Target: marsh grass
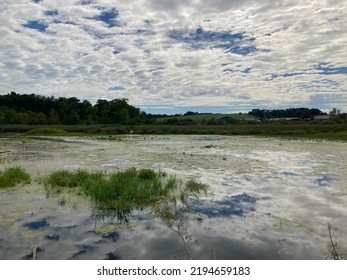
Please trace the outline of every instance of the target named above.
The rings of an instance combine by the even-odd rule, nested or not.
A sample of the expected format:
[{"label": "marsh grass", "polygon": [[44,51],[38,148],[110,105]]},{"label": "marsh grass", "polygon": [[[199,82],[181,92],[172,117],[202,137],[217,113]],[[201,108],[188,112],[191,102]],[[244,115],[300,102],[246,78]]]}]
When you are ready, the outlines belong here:
[{"label": "marsh grass", "polygon": [[141,169],[131,168],[124,171],[119,171],[111,174],[100,172],[90,172],[82,170],[72,171],[63,170],[54,172],[49,175],[46,180],[46,185],[48,190],[58,192],[65,190],[77,190],[90,197],[95,204],[97,212],[101,219],[117,217],[119,221],[129,225],[130,221],[130,217],[133,209],[143,209],[147,208],[153,213],[157,215],[166,225],[170,229],[179,236],[186,251],[188,258],[192,259],[188,244],[192,240],[192,236],[188,231],[185,221],[187,213],[191,211],[191,199],[198,199],[202,194],[207,195],[209,190],[209,186],[191,179],[184,183],[173,176],[169,176],[165,173],[160,172],[156,172],[150,169]]},{"label": "marsh grass", "polygon": [[26,171],[19,167],[12,167],[0,172],[0,189],[3,188],[13,187],[19,184],[29,184],[31,179],[30,176]]},{"label": "marsh grass", "polygon": [[74,190],[78,193],[82,193],[91,198],[95,202],[97,209],[123,209],[144,208],[158,203],[165,200],[169,195],[179,197],[185,204],[188,196],[197,196],[202,188],[205,192],[209,186],[193,181],[195,180],[189,180],[185,185],[174,177],[168,177],[165,173],[159,172],[149,169],[143,169],[129,168],[129,169],[108,174],[104,172],[90,172],[83,170],[70,171],[64,170],[56,171],[50,174],[45,181],[47,190],[51,192],[60,192],[68,190]]},{"label": "marsh grass", "polygon": [[45,127],[40,127],[38,128],[34,128],[25,133],[28,135],[33,136],[68,136],[69,134],[68,132],[62,129],[57,128]]}]

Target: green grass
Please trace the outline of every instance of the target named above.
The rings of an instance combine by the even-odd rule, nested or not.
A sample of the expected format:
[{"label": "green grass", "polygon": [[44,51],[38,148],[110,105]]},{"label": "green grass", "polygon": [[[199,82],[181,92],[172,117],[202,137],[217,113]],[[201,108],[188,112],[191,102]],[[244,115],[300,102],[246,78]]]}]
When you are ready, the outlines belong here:
[{"label": "green grass", "polygon": [[35,128],[26,132],[27,135],[34,136],[68,136],[69,134],[69,133],[62,129],[57,128],[43,127],[41,128]]},{"label": "green grass", "polygon": [[63,170],[54,172],[49,175],[46,180],[46,185],[50,191],[54,191],[59,192],[63,190],[67,190],[76,189],[91,198],[95,203],[98,209],[102,210],[143,208],[158,203],[171,194],[179,192],[181,197],[187,199],[188,195],[196,196],[199,191],[205,191],[209,186],[199,183],[193,180],[189,180],[185,185],[174,177],[167,177],[165,173],[157,172],[150,169],[139,169],[131,168],[124,171],[120,171],[109,174],[101,172],[90,172],[82,170],[72,171]]},{"label": "green grass", "polygon": [[[119,125],[86,125],[70,126],[66,125],[48,126],[40,126],[28,125],[24,126],[8,125],[0,125],[0,135],[15,136],[19,133],[30,137],[35,136],[93,136],[99,139],[114,140],[119,140],[124,139],[117,136],[122,133],[145,134],[165,135],[184,134],[207,135],[242,135],[253,136],[293,138],[324,139],[332,140],[347,141],[347,121],[336,122],[330,121],[278,121],[274,122],[268,121],[260,122],[244,121],[228,124],[209,124],[208,120],[215,118],[215,114],[183,116],[177,118],[188,118],[193,119],[194,123],[187,123],[179,125],[170,125],[164,124],[164,119],[158,119],[157,124],[123,126]],[[244,117],[246,116],[237,114],[232,117]]]},{"label": "green grass", "polygon": [[9,168],[4,171],[0,171],[0,189],[5,188],[13,187],[19,184],[25,184],[30,183],[30,175],[20,167],[13,167]]}]

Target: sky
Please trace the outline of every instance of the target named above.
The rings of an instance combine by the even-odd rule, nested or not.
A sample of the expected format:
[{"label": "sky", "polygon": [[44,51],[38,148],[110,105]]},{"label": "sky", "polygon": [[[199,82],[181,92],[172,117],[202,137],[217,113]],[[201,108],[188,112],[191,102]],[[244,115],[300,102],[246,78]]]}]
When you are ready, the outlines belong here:
[{"label": "sky", "polygon": [[150,113],[183,113],[188,111],[228,113],[233,112],[247,112],[254,108],[284,108],[301,107],[318,108],[326,112],[335,107],[347,113],[347,1],[342,0],[98,0],[0,0],[0,95],[14,91],[21,94],[28,93],[59,97],[74,97],[94,103],[99,99],[127,98],[130,104]]}]

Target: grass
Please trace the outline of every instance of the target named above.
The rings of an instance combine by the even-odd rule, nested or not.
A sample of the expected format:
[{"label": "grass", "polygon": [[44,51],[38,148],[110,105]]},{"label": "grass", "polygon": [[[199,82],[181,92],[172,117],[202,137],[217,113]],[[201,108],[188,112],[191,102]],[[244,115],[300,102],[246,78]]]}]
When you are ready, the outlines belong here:
[{"label": "grass", "polygon": [[69,133],[62,129],[57,128],[43,127],[41,128],[35,128],[26,132],[27,135],[32,136],[68,136],[69,134]]},{"label": "grass", "polygon": [[[0,135],[12,136],[19,133],[29,136],[94,136],[98,137],[113,136],[130,133],[137,134],[152,134],[161,135],[184,134],[197,134],[204,135],[208,134],[221,135],[242,135],[270,137],[297,138],[320,139],[347,141],[347,121],[336,122],[332,121],[282,121],[274,122],[266,121],[262,122],[242,121],[232,124],[223,124],[221,125],[203,124],[203,120],[197,121],[205,116],[194,115],[192,116],[181,116],[184,117],[196,118],[193,123],[177,125],[169,125],[163,124],[165,119],[158,119],[157,124],[139,125],[49,125],[44,126],[34,125],[0,125]],[[243,115],[236,114],[234,117],[242,117]],[[204,117],[214,117],[209,114]]]},{"label": "grass", "polygon": [[25,184],[30,183],[30,175],[20,167],[13,167],[9,168],[4,171],[0,171],[0,189],[5,188],[13,187],[19,184]]},{"label": "grass", "polygon": [[109,174],[102,172],[90,172],[83,170],[70,171],[64,170],[56,171],[50,174],[46,180],[46,185],[49,190],[59,192],[63,190],[75,189],[91,198],[95,203],[97,208],[103,210],[120,210],[138,208],[142,208],[154,205],[162,201],[171,194],[179,192],[180,197],[186,200],[189,195],[196,196],[200,190],[206,190],[209,186],[190,180],[185,184],[173,177],[167,177],[165,173],[157,172],[150,169],[143,169],[129,168],[129,169]]}]

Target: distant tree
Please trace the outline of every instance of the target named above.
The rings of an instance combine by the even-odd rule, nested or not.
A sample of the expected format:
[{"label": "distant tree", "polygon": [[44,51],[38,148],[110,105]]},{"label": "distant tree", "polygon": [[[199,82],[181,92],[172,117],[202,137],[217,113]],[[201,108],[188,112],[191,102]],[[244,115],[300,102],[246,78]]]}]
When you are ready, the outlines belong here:
[{"label": "distant tree", "polygon": [[49,124],[60,124],[60,118],[58,112],[54,109],[52,108],[49,113]]},{"label": "distant tree", "polygon": [[335,116],[340,115],[341,112],[342,111],[336,108],[333,108],[332,111],[331,110],[329,114],[332,116]]},{"label": "distant tree", "polygon": [[261,109],[263,110],[257,109],[252,109],[248,114],[256,116],[261,119],[280,118],[293,118],[308,119],[312,118],[317,115],[321,115],[324,114],[323,112],[318,109],[298,108],[291,108],[287,109],[281,109],[269,110]]},{"label": "distant tree", "polygon": [[200,114],[197,112],[187,111],[184,115],[185,116],[196,115]]},{"label": "distant tree", "polygon": [[129,112],[128,108],[122,108],[120,111],[119,117],[121,118],[119,120],[121,124],[127,124],[129,121]]},{"label": "distant tree", "polygon": [[10,94],[0,95],[0,123],[4,123],[13,124],[17,123],[40,124],[77,124],[82,123],[86,124],[103,123],[135,124],[152,122],[156,119],[139,110],[140,109],[128,104],[128,100],[124,98],[122,99],[116,99],[109,101],[100,99],[94,106],[88,100],[81,101],[75,97],[65,98],[67,97],[59,97],[57,100],[54,96],[48,97],[32,94],[18,94],[12,91]]}]

